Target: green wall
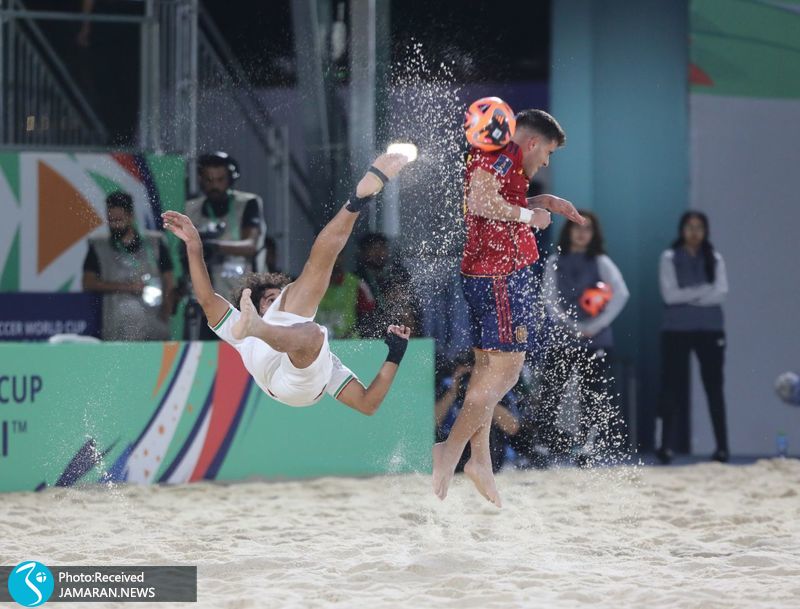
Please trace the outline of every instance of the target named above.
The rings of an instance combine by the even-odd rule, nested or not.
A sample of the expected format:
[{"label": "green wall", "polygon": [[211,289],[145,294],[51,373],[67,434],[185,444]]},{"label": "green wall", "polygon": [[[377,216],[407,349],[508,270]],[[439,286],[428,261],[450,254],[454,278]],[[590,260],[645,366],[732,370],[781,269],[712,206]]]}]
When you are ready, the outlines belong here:
[{"label": "green wall", "polygon": [[650,446],[657,387],[658,332],[662,305],[658,291],[657,268],[659,254],[674,238],[678,217],[688,206],[688,9],[686,0],[553,0],[551,75],[551,111],[567,131],[567,147],[552,158],[553,192],[599,214],[611,258],[618,264],[631,291],[631,300],[614,326],[619,356],[636,363],[639,382],[639,442]]},{"label": "green wall", "polygon": [[[249,477],[294,478],[335,475],[369,475],[430,470],[430,450],[433,442],[434,348],[431,339],[412,340],[396,379],[381,409],[372,417],[363,416],[327,396],[319,404],[308,408],[293,408],[275,402],[252,384],[235,351],[223,343],[106,343],[94,345],[0,344],[0,491],[33,490],[42,485],[96,482],[106,475],[116,481],[152,483],[170,474],[172,483],[200,479],[236,480]],[[386,346],[380,341],[333,341],[332,349],[368,385],[384,361]],[[158,462],[149,472],[135,463],[156,457]],[[207,432],[200,432],[205,415],[209,421]],[[214,444],[213,435],[224,441]]]}]

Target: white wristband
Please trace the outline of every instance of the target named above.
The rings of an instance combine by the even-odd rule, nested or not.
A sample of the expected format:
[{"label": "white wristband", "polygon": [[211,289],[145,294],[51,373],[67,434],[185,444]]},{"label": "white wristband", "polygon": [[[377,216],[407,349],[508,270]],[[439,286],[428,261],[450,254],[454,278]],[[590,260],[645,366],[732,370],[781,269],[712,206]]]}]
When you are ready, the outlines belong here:
[{"label": "white wristband", "polygon": [[520,213],[518,221],[524,224],[530,224],[534,216],[533,211],[529,209],[521,207],[520,209]]}]

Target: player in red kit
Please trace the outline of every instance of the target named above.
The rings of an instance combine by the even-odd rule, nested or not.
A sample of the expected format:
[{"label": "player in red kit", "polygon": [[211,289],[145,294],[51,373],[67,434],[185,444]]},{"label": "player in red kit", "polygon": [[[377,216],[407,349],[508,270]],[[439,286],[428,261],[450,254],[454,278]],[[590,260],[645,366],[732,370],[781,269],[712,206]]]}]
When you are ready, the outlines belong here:
[{"label": "player in red kit", "polygon": [[532,229],[545,229],[551,222],[550,211],[583,225],[584,220],[569,201],[547,194],[526,199],[529,182],[540,168],[548,166],[550,154],[565,143],[565,134],[555,119],[542,110],[525,110],[516,116],[516,129],[511,141],[502,149],[492,152],[471,148],[467,163],[465,205],[467,236],[461,268],[463,289],[470,312],[475,362],[463,407],[446,441],[433,445],[433,487],[437,496],[444,500],[457,463],[469,441],[472,453],[463,470],[484,497],[499,507],[501,503],[492,472],[489,444],[489,435],[494,407],[517,383],[534,330],[534,284],[532,266],[539,257]]}]

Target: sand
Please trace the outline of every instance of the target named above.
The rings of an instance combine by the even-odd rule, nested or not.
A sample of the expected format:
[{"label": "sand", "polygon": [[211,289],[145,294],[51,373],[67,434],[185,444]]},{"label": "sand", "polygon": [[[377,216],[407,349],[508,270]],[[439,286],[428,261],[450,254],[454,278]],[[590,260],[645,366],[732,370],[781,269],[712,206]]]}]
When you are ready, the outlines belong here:
[{"label": "sand", "polygon": [[[368,479],[322,479],[294,482],[250,482],[225,485],[207,483],[175,487],[119,487],[111,489],[55,489],[44,492],[0,495],[0,559],[5,566],[35,558],[47,564],[194,564],[199,566],[198,607],[239,609],[296,607],[453,608],[564,607],[787,608],[800,606],[800,460],[764,460],[748,466],[709,464],[667,468],[632,467],[587,471],[572,469],[502,473],[498,479],[505,506],[498,511],[478,496],[465,478],[457,479],[446,502],[439,502],[430,491],[429,475],[386,476]],[[91,609],[132,606],[115,603],[86,603]],[[133,604],[162,609],[171,604]]]}]

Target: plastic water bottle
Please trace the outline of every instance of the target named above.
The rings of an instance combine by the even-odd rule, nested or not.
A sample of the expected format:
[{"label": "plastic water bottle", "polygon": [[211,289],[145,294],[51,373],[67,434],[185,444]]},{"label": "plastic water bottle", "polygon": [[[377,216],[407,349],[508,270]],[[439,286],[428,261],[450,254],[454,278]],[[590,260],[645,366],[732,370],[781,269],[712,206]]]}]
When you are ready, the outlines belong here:
[{"label": "plastic water bottle", "polygon": [[788,457],[788,439],[786,435],[783,431],[778,431],[776,438],[776,450],[778,458],[784,458]]}]

